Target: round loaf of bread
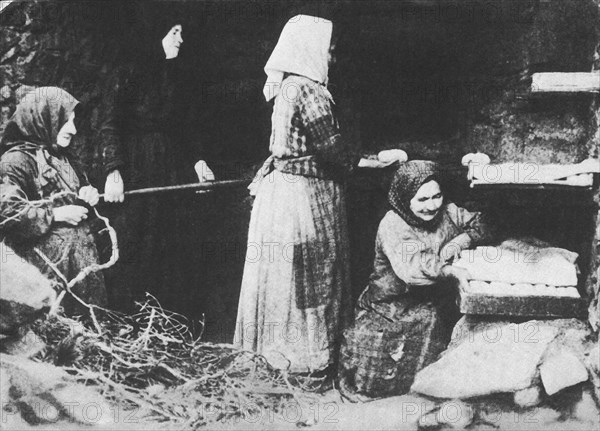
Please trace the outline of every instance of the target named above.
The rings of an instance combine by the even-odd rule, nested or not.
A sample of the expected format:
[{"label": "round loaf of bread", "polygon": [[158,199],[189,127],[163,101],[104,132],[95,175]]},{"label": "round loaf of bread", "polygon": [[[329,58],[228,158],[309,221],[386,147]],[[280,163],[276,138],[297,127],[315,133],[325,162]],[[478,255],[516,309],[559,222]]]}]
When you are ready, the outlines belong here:
[{"label": "round loaf of bread", "polygon": [[378,153],[378,160],[383,163],[391,163],[397,161],[401,162],[405,162],[409,159],[405,151],[398,149],[391,149],[389,150],[384,150]]}]

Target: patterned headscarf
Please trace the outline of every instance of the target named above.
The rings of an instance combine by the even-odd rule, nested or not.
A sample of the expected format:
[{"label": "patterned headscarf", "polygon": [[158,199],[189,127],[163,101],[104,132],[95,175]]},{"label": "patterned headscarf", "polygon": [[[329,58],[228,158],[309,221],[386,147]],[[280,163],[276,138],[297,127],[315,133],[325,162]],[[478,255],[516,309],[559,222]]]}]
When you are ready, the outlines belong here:
[{"label": "patterned headscarf", "polygon": [[411,226],[421,228],[428,230],[434,230],[440,222],[441,210],[433,220],[426,221],[416,216],[410,208],[410,202],[422,185],[432,180],[437,181],[442,186],[440,182],[440,172],[439,167],[436,163],[429,161],[415,160],[401,164],[393,179],[388,196],[388,200],[394,211],[399,215]]},{"label": "patterned headscarf", "polygon": [[263,91],[267,102],[272,99],[279,93],[284,73],[292,73],[306,77],[326,87],[328,80],[328,55],[330,47],[333,23],[323,18],[305,15],[297,15],[289,20],[283,28],[278,42],[264,68],[267,78]]},{"label": "patterned headscarf", "polygon": [[45,147],[51,149],[57,138],[59,132],[79,103],[72,95],[57,87],[41,87],[27,93],[18,104],[15,112],[7,124],[4,134],[0,143],[0,156],[9,148],[20,144],[27,143]]}]

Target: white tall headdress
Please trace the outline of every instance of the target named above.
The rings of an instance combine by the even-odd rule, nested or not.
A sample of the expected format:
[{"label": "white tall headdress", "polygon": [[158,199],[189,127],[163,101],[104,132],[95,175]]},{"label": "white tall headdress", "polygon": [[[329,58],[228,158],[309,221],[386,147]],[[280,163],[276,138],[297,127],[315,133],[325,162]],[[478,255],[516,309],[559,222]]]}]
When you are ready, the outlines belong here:
[{"label": "white tall headdress", "polygon": [[284,27],[279,38],[278,42],[264,68],[267,78],[263,91],[267,101],[273,99],[279,92],[284,73],[292,73],[304,76],[324,85],[328,83],[328,55],[331,41],[332,29],[332,22],[323,18],[305,15],[297,15],[289,20]]}]

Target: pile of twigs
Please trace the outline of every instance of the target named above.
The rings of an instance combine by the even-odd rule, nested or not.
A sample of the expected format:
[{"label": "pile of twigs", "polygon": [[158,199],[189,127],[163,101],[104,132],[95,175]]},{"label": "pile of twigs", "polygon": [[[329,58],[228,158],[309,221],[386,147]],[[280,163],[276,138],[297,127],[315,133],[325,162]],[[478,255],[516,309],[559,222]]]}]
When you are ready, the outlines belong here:
[{"label": "pile of twigs", "polygon": [[[253,353],[235,349],[232,345],[206,343],[193,335],[188,322],[183,316],[164,310],[152,296],[138,306],[138,312],[133,315],[125,315],[88,304],[76,295],[71,288],[91,273],[110,267],[118,260],[119,251],[115,232],[108,219],[95,212],[104,223],[112,243],[112,254],[110,260],[104,264],[94,263],[82,271],[71,281],[39,250],[34,249],[62,281],[62,290],[47,319],[38,321],[33,329],[48,346],[37,358],[63,367],[87,384],[99,386],[106,398],[116,403],[118,408],[127,410],[129,420],[169,422],[173,426],[192,429],[211,424],[243,421],[256,422],[262,419],[272,421],[274,416],[288,408],[290,402],[298,404],[313,403],[301,390],[291,385],[286,373],[272,369],[264,358]],[[89,318],[87,323],[66,318],[59,313],[61,300],[66,295],[71,295],[89,310]],[[0,220],[0,225],[10,223],[20,218],[30,205],[42,205],[48,201],[30,202],[24,196],[18,196],[11,204],[11,216]],[[70,195],[67,191],[52,198]],[[300,424],[302,417],[292,420]],[[290,416],[282,418],[290,423]]]},{"label": "pile of twigs", "polygon": [[287,405],[304,397],[301,391],[290,384],[285,373],[272,369],[261,356],[235,349],[232,345],[206,343],[193,336],[184,317],[163,309],[153,297],[149,296],[146,302],[138,305],[139,311],[133,315],[125,315],[96,308],[96,321],[89,325],[57,315],[38,323],[34,329],[48,345],[41,359],[63,366],[88,384],[99,385],[106,397],[134,414],[137,419],[149,421],[168,421],[172,424],[186,428],[195,428],[209,424],[243,421],[249,417],[255,419],[266,413],[276,414]]}]

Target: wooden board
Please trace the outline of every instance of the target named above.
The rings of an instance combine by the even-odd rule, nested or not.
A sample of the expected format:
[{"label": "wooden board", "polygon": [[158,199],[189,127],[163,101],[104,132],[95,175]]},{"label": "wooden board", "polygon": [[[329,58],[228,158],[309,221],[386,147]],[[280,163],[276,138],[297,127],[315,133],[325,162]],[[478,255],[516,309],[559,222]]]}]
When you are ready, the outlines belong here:
[{"label": "wooden board", "polygon": [[531,317],[581,317],[585,311],[585,304],[575,287],[558,288],[553,286],[530,286],[530,290],[522,287],[519,292],[515,292],[515,285],[510,285],[510,288],[504,289],[500,286],[496,287],[491,283],[476,281],[471,281],[468,286],[459,290],[459,305],[461,313],[475,315],[497,315]]},{"label": "wooden board", "polygon": [[532,93],[542,93],[547,92],[551,93],[560,92],[600,92],[600,71],[592,72],[567,72],[569,73],[556,72],[534,73],[532,76],[532,82],[531,89]]},{"label": "wooden board", "polygon": [[510,185],[543,188],[544,186],[586,188],[593,187],[594,175],[600,173],[600,160],[589,158],[577,164],[540,164],[532,162],[509,162],[498,164],[487,164],[469,163],[468,178],[471,182],[471,187],[482,186],[501,186]]}]

